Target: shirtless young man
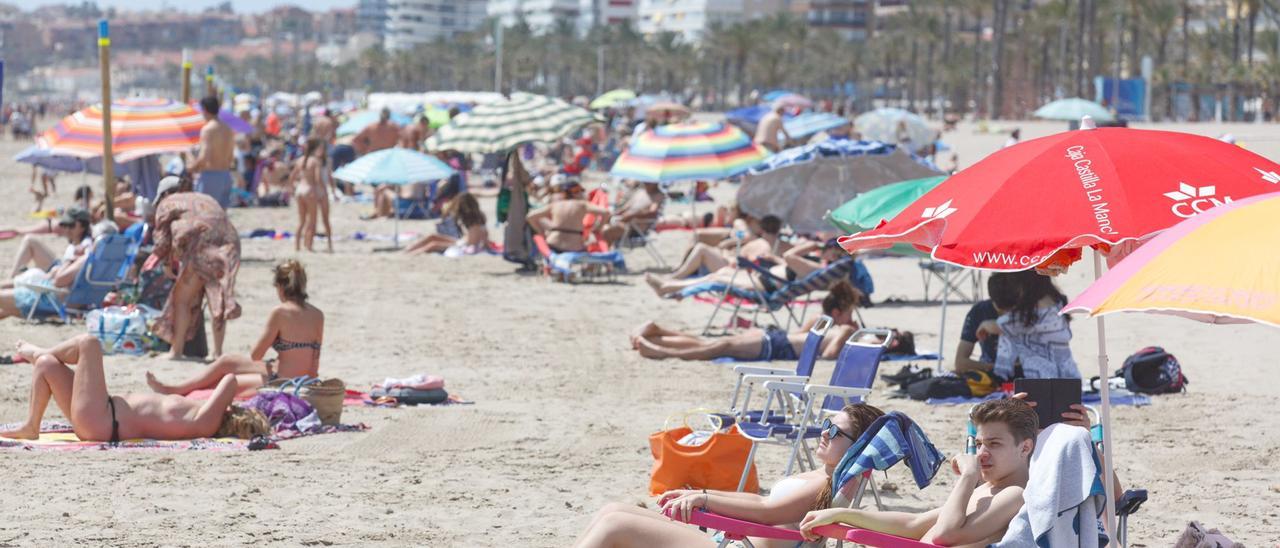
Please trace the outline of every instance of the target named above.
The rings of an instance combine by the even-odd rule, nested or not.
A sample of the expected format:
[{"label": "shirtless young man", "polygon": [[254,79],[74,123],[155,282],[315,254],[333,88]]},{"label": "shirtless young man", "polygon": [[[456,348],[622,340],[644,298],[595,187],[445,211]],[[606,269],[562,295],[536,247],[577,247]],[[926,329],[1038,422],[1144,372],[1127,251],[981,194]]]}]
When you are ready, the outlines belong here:
[{"label": "shirtless young man", "polygon": [[362,156],[368,153],[389,148],[395,147],[399,141],[401,127],[390,120],[391,114],[389,108],[382,108],[379,121],[364,128],[354,137],[353,144],[357,153]]},{"label": "shirtless young man", "polygon": [[1022,493],[1028,479],[1030,457],[1033,451],[1038,427],[1037,415],[1030,405],[1017,399],[987,401],[976,406],[970,414],[970,419],[977,427],[977,455],[959,454],[952,458],[952,471],[959,477],[943,507],[922,513],[872,511],[840,508],[811,512],[800,522],[800,529],[809,539],[816,539],[812,532],[813,528],[823,525],[839,523],[947,546],[983,546],[999,541],[1023,504]]},{"label": "shirtless young man", "polygon": [[754,139],[755,144],[763,147],[774,153],[779,152],[782,148],[777,135],[781,132],[786,140],[790,141],[791,137],[785,130],[782,115],[784,108],[780,103],[762,117],[757,127]]},{"label": "shirtless young man", "polygon": [[[79,335],[47,350],[24,342],[18,342],[17,353],[33,365],[33,380],[28,419],[16,430],[0,432],[0,437],[15,439],[39,439],[41,422],[51,397],[70,423],[76,435],[84,441],[117,442],[124,439],[142,438],[174,440],[210,437],[220,433],[248,437],[267,433],[268,424],[257,412],[230,406],[238,388],[235,375],[224,375],[207,402],[177,396],[146,393],[110,396],[105,381],[102,350],[98,340],[89,335]],[[253,423],[250,428],[244,428],[246,422]]]},{"label": "shirtless young man", "polygon": [[216,96],[206,96],[200,102],[206,122],[200,132],[199,153],[189,167],[189,171],[195,174],[194,185],[195,191],[210,195],[225,209],[229,205],[234,179],[232,172],[235,166],[235,151],[233,130],[219,119],[220,102]]},{"label": "shirtless young man", "polygon": [[430,136],[430,129],[428,120],[425,114],[418,116],[416,122],[404,127],[400,133],[400,147],[418,151],[422,150],[423,141]]}]

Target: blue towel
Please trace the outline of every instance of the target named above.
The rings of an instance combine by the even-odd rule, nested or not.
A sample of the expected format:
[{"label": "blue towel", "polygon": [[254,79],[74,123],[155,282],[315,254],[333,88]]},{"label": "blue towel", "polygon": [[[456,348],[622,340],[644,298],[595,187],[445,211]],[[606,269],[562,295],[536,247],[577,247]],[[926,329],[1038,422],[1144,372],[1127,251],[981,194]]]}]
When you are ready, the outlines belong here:
[{"label": "blue towel", "polygon": [[[932,405],[957,405],[966,404],[971,405],[994,399],[1001,399],[1007,396],[1002,392],[998,391],[983,397],[966,397],[960,396],[944,398],[929,398],[926,403]],[[1148,396],[1137,394],[1127,393],[1119,394],[1113,393],[1110,399],[1112,405],[1144,406],[1150,404],[1151,400]],[[1097,393],[1082,393],[1082,404],[1096,404],[1101,402],[1101,395]]]},{"label": "blue towel", "polygon": [[879,418],[869,426],[845,454],[832,475],[833,491],[852,501],[853,493],[842,492],[846,487],[851,488],[857,484],[854,480],[869,470],[886,470],[898,462],[905,460],[910,468],[918,487],[923,488],[930,484],[937,471],[945,459],[919,427],[911,419],[901,412],[893,411]]}]

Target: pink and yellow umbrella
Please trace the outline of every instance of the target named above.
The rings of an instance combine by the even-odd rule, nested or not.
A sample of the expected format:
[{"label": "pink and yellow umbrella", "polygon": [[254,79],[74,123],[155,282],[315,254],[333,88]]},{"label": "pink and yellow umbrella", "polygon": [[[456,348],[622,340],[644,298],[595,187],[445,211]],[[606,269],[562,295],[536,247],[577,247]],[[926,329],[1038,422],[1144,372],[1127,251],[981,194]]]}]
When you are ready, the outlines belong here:
[{"label": "pink and yellow umbrella", "polygon": [[1280,230],[1276,229],[1275,220],[1280,218],[1280,193],[1270,193],[1239,200],[1216,207],[1180,223],[1153,238],[1116,265],[1069,304],[1063,312],[1087,312],[1095,316],[1116,312],[1139,311],[1177,315],[1208,323],[1262,323],[1280,328],[1280,254],[1272,252],[1280,247]]},{"label": "pink and yellow umbrella", "polygon": [[[190,106],[174,101],[159,99],[131,99],[111,102],[112,151],[118,163],[153,154],[185,151],[198,143],[200,131],[204,123],[202,115]],[[56,154],[88,158],[103,155],[102,114],[101,105],[94,105],[67,116],[41,135],[38,141],[39,146]]]}]

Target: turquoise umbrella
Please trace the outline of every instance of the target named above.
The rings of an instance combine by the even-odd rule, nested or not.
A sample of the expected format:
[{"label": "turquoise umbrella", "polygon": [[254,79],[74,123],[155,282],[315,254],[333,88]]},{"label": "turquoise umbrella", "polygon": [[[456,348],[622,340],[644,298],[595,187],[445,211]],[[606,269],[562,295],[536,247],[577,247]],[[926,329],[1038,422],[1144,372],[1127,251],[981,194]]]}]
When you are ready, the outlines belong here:
[{"label": "turquoise umbrella", "polygon": [[[449,178],[455,174],[455,170],[435,157],[406,148],[390,148],[367,154],[335,171],[333,178],[359,184],[383,185],[406,185],[434,181]],[[395,215],[394,245],[398,248],[398,225],[399,215]]]},{"label": "turquoise umbrella", "polygon": [[853,199],[827,214],[827,221],[843,231],[850,233],[861,232],[875,227],[883,220],[892,219],[917,199],[937,186],[946,179],[946,176],[935,176],[903,181],[887,185],[859,194]]},{"label": "turquoise umbrella", "polygon": [[[379,121],[380,117],[380,111],[367,110],[351,114],[347,120],[337,128],[336,132],[337,136],[353,135],[358,133],[366,127]],[[402,126],[408,125],[413,122],[412,118],[408,116],[394,112],[392,111],[390,120],[396,124]]]},{"label": "turquoise umbrella", "polygon": [[1073,121],[1078,121],[1084,116],[1091,116],[1095,121],[1102,122],[1114,121],[1114,117],[1105,107],[1095,102],[1080,98],[1068,98],[1054,101],[1042,106],[1033,113],[1035,117],[1052,120]]}]

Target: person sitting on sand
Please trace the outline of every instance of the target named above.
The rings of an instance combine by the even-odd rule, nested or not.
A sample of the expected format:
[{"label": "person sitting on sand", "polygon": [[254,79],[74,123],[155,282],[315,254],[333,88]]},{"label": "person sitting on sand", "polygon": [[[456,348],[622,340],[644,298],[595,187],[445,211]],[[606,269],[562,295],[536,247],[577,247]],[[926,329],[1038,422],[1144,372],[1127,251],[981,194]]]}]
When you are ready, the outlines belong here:
[{"label": "person sitting on sand", "polygon": [[17,354],[32,364],[33,379],[27,421],[17,429],[0,432],[2,438],[38,440],[41,426],[50,398],[54,400],[80,440],[117,443],[122,440],[140,438],[171,440],[232,436],[248,438],[269,433],[269,423],[259,411],[231,405],[238,388],[236,375],[224,375],[217,380],[213,395],[205,402],[178,396],[143,393],[115,395],[109,394],[103,369],[103,355],[100,341],[87,334],[76,336],[47,350],[21,341],[17,344]]},{"label": "person sitting on sand", "polygon": [[610,212],[583,199],[583,187],[576,181],[571,181],[559,185],[560,195],[547,205],[531,212],[526,219],[530,228],[537,233],[543,233],[549,247],[557,253],[586,251],[588,242],[584,237],[584,218],[589,214],[596,215],[596,223],[590,228],[593,234],[604,224],[608,222]]},{"label": "person sitting on sand", "polygon": [[[223,355],[193,377],[179,384],[163,384],[150,372],[146,373],[147,382],[156,393],[185,395],[195,390],[214,388],[225,376],[234,375],[238,392],[248,394],[276,378],[291,378],[305,375],[317,377],[324,329],[324,314],[307,300],[307,276],[302,266],[297,260],[287,260],[274,268],[274,283],[280,304],[271,311],[262,334],[249,356],[239,355]],[[268,348],[276,351],[276,358],[264,359]]]},{"label": "person sitting on sand", "polygon": [[475,255],[488,249],[490,243],[487,225],[487,218],[482,211],[475,197],[469,193],[462,193],[457,195],[444,206],[442,212],[445,216],[455,218],[462,232],[462,238],[456,238],[443,234],[434,234],[428,235],[414,242],[405,249],[405,254],[447,253],[451,255]]},{"label": "person sitting on sand", "polygon": [[[868,427],[885,412],[866,403],[850,404],[826,420],[814,454],[823,467],[783,478],[773,485],[767,496],[743,492],[685,489],[666,492],[658,499],[658,512],[627,504],[611,503],[597,512],[575,546],[579,548],[630,546],[711,546],[718,540],[692,526],[677,522],[663,514],[671,511],[676,519],[687,521],[692,510],[703,510],[727,517],[765,524],[793,528],[808,511],[824,509],[832,505],[832,475],[843,456]],[[762,547],[776,545],[768,540],[751,538],[752,545]]]},{"label": "person sitting on sand", "polygon": [[[959,336],[960,340],[955,353],[954,367],[956,374],[962,374],[968,371],[981,371],[991,373],[994,368],[998,346],[1000,328],[997,321],[1000,316],[1010,311],[1017,303],[1019,295],[1012,273],[996,272],[989,276],[987,282],[987,293],[990,298],[975,303],[967,313]],[[972,356],[976,346],[980,351],[978,360],[974,360]]]},{"label": "person sitting on sand", "polygon": [[[686,360],[710,360],[726,357],[742,360],[796,360],[811,328],[818,318],[813,318],[792,334],[772,326],[762,329],[751,329],[737,335],[710,338],[687,334],[664,328],[653,322],[645,323],[632,338],[632,346],[644,357],[654,359],[676,358]],[[859,327],[853,316],[859,297],[858,291],[846,281],[842,280],[834,284],[822,303],[823,314],[832,317],[833,324],[823,341],[819,356],[825,359],[835,358],[844,343]],[[902,345],[908,333],[897,341]]]},{"label": "person sitting on sand", "polygon": [[800,523],[801,532],[811,541],[820,538],[811,531],[817,526],[839,523],[945,546],[984,546],[999,541],[1010,523],[1023,505],[1022,493],[1028,479],[1030,458],[1035,445],[1038,423],[1036,412],[1026,402],[1011,399],[986,401],[974,407],[969,417],[977,429],[977,454],[958,454],[951,459],[951,468],[958,478],[944,506],[922,513],[876,511],[842,508],[831,508],[809,512]]}]

